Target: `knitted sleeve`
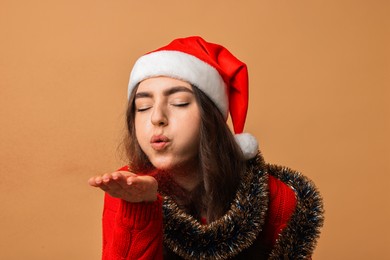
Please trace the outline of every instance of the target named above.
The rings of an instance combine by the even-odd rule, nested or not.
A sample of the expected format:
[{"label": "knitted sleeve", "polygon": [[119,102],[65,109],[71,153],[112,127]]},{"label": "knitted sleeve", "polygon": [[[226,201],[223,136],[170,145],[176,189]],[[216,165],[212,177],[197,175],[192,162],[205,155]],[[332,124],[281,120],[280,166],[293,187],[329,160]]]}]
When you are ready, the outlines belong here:
[{"label": "knitted sleeve", "polygon": [[[283,166],[273,165],[267,165],[267,172],[276,179],[276,185],[270,184],[270,199],[276,202],[275,207],[270,206],[270,214],[276,216],[281,214],[271,213],[271,211],[276,212],[283,208],[290,212],[287,223],[283,224],[284,221],[271,221],[274,222],[279,222],[275,227],[280,230],[276,242],[270,255],[270,259],[278,259],[282,258],[291,259],[309,259],[315,248],[324,220],[324,212],[322,198],[316,186],[311,180],[300,173]],[[294,209],[291,213],[291,205],[294,198]],[[276,192],[271,192],[271,186],[279,186],[273,188]],[[283,196],[287,199],[280,200]]]},{"label": "knitted sleeve", "polygon": [[283,229],[287,226],[288,222],[294,211],[296,206],[296,199],[294,191],[289,187],[281,181],[272,176],[269,176],[269,199],[270,199],[268,211],[268,215],[266,221],[265,229],[263,230],[266,241],[263,242],[269,246],[274,246],[279,236]]},{"label": "knitted sleeve", "polygon": [[103,245],[102,260],[108,260],[153,259],[163,259],[163,228],[162,205],[162,197],[158,195],[158,199],[154,202],[132,203],[120,199],[114,198],[107,194],[105,194],[104,208],[103,213]]}]

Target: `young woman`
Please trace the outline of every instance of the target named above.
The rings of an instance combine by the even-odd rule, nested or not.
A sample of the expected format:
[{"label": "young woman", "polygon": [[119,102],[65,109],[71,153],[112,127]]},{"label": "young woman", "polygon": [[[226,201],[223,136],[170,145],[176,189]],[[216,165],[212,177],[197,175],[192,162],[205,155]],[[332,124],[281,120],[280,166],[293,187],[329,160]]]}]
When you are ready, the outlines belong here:
[{"label": "young woman", "polygon": [[[118,171],[90,178],[89,184],[106,192],[103,216],[103,259],[308,259],[313,252],[323,221],[322,200],[312,182],[299,173],[284,167],[266,164],[258,149],[256,139],[243,131],[248,103],[248,78],[246,65],[233,56],[228,50],[219,45],[207,42],[198,36],[173,40],[170,44],[140,57],[135,64],[130,77],[127,117],[128,134],[125,139],[129,164]],[[229,112],[234,126],[234,136],[226,123]]]}]

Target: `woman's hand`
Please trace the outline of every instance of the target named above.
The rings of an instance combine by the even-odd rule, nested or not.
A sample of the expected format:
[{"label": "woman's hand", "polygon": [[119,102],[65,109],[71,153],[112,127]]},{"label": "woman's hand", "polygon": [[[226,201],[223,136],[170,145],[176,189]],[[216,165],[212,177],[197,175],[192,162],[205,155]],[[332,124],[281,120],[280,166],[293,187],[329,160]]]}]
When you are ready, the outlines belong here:
[{"label": "woman's hand", "polygon": [[109,174],[105,174],[100,176],[91,177],[88,181],[89,185],[99,188],[106,192],[113,197],[119,198],[129,202],[137,203],[138,202],[151,202],[157,200],[157,192],[158,184],[155,178],[151,176],[145,175],[137,175],[133,173],[125,171],[118,171]]}]

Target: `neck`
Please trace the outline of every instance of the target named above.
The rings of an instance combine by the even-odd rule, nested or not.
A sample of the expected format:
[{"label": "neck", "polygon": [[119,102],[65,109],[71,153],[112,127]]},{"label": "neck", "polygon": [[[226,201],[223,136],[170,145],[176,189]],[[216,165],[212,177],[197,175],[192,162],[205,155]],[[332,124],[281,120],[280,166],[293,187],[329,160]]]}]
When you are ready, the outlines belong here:
[{"label": "neck", "polygon": [[182,188],[186,191],[189,192],[193,191],[201,181],[198,167],[197,162],[193,162],[195,163],[191,163],[184,165],[179,166],[171,171],[170,172],[170,176],[171,174],[173,180]]},{"label": "neck", "polygon": [[184,209],[189,212],[197,212],[202,215],[204,215],[201,211],[202,206],[201,205],[203,201],[199,193],[197,195],[197,190],[201,181],[201,173],[200,175],[197,162],[193,162],[192,164],[181,165],[172,169],[168,171],[156,171],[154,176],[157,180],[159,184],[159,191],[166,195],[170,196],[174,201]]},{"label": "neck", "polygon": [[187,197],[188,194],[195,190],[201,181],[201,174],[200,176],[197,162],[190,163],[184,164],[178,166],[173,169],[162,171],[156,169],[156,170],[152,172],[152,176],[156,178],[159,184],[159,190],[168,195],[177,196],[181,198]]}]

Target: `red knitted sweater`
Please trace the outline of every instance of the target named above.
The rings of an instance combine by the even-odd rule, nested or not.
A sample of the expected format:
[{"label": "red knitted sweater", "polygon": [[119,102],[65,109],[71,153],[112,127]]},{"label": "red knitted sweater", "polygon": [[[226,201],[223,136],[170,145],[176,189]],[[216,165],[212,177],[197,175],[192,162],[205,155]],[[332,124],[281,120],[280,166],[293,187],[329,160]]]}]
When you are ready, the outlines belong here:
[{"label": "red knitted sweater", "polygon": [[[103,260],[145,259],[163,259],[163,228],[162,197],[158,195],[158,199],[154,202],[148,203],[130,203],[110,196],[106,193],[105,198],[103,216]],[[259,241],[263,244],[261,248],[272,248],[281,232],[286,226],[295,208],[297,202],[294,191],[288,186],[281,181],[270,175],[268,180],[269,190],[269,205],[266,219],[261,236]]]}]

